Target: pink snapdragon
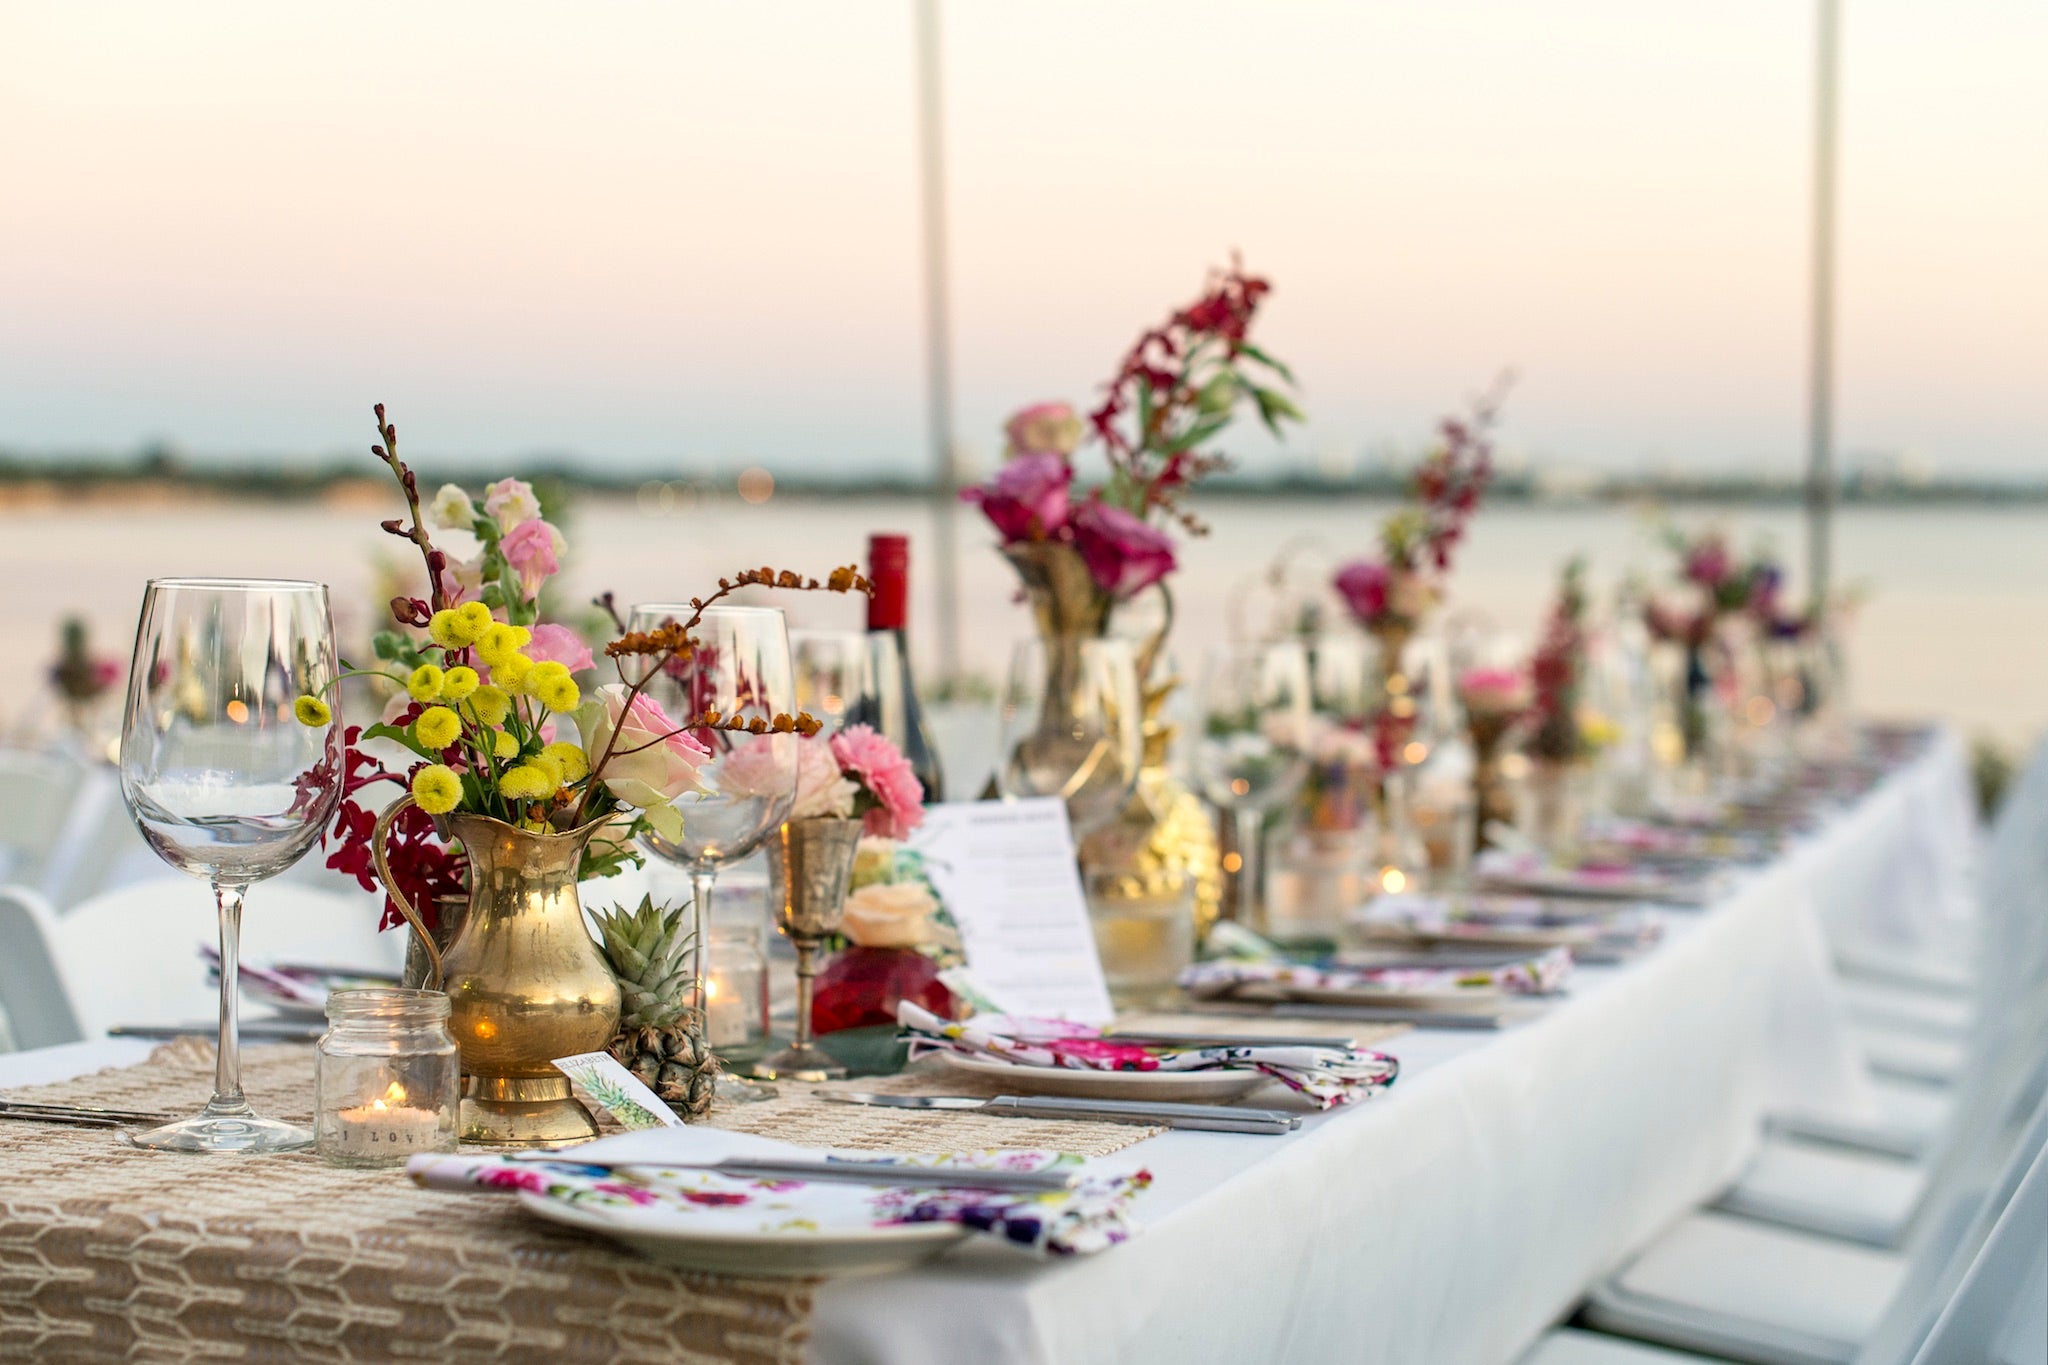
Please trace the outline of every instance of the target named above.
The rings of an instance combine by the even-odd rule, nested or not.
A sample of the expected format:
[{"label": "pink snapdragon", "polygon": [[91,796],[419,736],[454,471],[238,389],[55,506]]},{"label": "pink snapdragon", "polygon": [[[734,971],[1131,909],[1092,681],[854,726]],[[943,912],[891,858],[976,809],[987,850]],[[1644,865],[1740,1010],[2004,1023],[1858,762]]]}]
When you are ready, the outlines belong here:
[{"label": "pink snapdragon", "polygon": [[522,593],[529,599],[536,597],[545,580],[560,571],[559,557],[566,552],[566,543],[558,530],[544,520],[536,518],[515,524],[500,540],[500,548],[508,563],[519,576]]},{"label": "pink snapdragon", "polygon": [[573,673],[591,668],[594,664],[594,657],[589,647],[574,631],[558,623],[544,622],[530,626],[532,638],[523,652],[536,663],[545,662],[559,662]]}]

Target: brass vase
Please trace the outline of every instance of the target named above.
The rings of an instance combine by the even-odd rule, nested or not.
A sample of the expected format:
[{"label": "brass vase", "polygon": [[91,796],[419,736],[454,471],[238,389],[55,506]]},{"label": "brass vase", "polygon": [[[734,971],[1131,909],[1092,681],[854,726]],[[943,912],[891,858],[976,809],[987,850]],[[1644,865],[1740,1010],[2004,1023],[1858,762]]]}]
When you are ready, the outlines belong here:
[{"label": "brass vase", "polygon": [[1474,789],[1474,840],[1476,850],[1491,846],[1487,830],[1491,821],[1513,825],[1517,814],[1514,793],[1502,770],[1502,750],[1505,738],[1515,719],[1512,715],[1481,712],[1467,716],[1468,731],[1474,752],[1472,781]]},{"label": "brass vase", "polygon": [[756,1069],[765,1076],[788,1076],[799,1080],[828,1079],[846,1074],[845,1068],[811,1041],[812,992],[818,948],[840,928],[862,829],[860,820],[820,817],[785,822],[776,836],[763,844],[769,875],[769,901],[777,912],[778,924],[796,948],[796,1019],[794,1044],[764,1059]]},{"label": "brass vase", "polygon": [[[1216,827],[1205,805],[1172,774],[1168,760],[1176,729],[1163,716],[1179,679],[1163,676],[1164,645],[1172,625],[1170,599],[1163,624],[1137,644],[1137,671],[1142,692],[1144,753],[1134,791],[1113,819],[1081,840],[1079,857],[1099,948],[1114,996],[1134,1004],[1169,991],[1198,939],[1219,916],[1223,887]],[[1086,642],[1107,636],[1115,603],[1098,589],[1081,556],[1069,545],[1037,541],[1003,550],[1023,584],[1048,657],[1047,710],[1066,705],[1082,674],[1081,654]]]},{"label": "brass vase", "polygon": [[576,887],[584,848],[603,820],[566,832],[530,832],[486,816],[461,812],[445,817],[448,831],[465,846],[471,896],[459,931],[444,954],[392,881],[384,855],[383,833],[410,796],[387,809],[373,837],[373,853],[381,876],[433,965],[430,976],[451,998],[449,1027],[460,1049],[465,1085],[458,1126],[462,1141],[504,1147],[549,1148],[574,1144],[598,1135],[591,1114],[572,1096],[568,1078],[551,1065],[554,1058],[602,1050],[616,1034],[621,1004],[620,989],[585,925]]}]

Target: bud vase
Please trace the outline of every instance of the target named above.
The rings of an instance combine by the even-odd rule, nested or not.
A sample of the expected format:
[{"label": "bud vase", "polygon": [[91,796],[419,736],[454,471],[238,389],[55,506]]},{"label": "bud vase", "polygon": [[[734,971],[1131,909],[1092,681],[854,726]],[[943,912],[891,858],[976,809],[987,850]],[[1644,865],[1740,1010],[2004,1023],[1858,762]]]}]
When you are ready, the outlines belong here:
[{"label": "bud vase", "polygon": [[584,848],[603,820],[566,832],[524,830],[483,815],[460,812],[444,817],[449,834],[464,845],[471,895],[458,932],[444,954],[390,877],[382,837],[391,819],[412,799],[408,796],[386,811],[373,838],[373,855],[386,888],[407,919],[431,964],[429,986],[437,980],[450,999],[449,1028],[460,1050],[465,1083],[457,1131],[464,1142],[506,1147],[554,1148],[592,1139],[598,1132],[590,1113],[573,1097],[568,1078],[552,1066],[552,1059],[603,1050],[616,1034],[621,1002],[618,985],[586,926],[576,889]]}]

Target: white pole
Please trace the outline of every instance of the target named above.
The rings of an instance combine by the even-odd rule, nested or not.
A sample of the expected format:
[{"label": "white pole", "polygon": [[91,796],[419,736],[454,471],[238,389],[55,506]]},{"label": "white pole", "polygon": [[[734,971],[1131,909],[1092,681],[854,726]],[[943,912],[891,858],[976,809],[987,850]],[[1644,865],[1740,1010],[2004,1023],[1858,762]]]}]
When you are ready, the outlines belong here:
[{"label": "white pole", "polygon": [[956,509],[958,484],[954,447],[944,160],[939,0],[915,0],[916,60],[919,103],[919,135],[927,378],[927,420],[930,448],[935,552],[929,569],[938,592],[937,638],[941,677],[955,679],[961,667]]},{"label": "white pole", "polygon": [[1834,300],[1839,23],[1839,0],[1817,0],[1817,33],[1812,220],[1806,488],[1808,572],[1811,601],[1818,609],[1825,606],[1831,583],[1831,525],[1836,495],[1833,451]]}]

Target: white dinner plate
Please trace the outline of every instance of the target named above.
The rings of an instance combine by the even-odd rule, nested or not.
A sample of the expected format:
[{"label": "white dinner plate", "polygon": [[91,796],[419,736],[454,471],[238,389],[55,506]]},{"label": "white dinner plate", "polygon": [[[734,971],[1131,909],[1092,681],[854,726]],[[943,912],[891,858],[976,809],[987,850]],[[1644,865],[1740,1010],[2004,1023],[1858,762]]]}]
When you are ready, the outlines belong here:
[{"label": "white dinner plate", "polygon": [[1197,1103],[1224,1103],[1244,1096],[1272,1081],[1266,1074],[1250,1068],[1195,1071],[1110,1071],[1028,1066],[944,1052],[937,1054],[946,1065],[995,1081],[1014,1094]]},{"label": "white dinner plate", "polygon": [[687,1269],[756,1277],[789,1277],[878,1273],[908,1268],[950,1248],[972,1234],[956,1224],[939,1222],[809,1231],[798,1229],[769,1232],[706,1227],[686,1218],[657,1219],[638,1212],[631,1215],[568,1202],[523,1190],[518,1197],[526,1210],[547,1221],[607,1237],[655,1261]]}]

